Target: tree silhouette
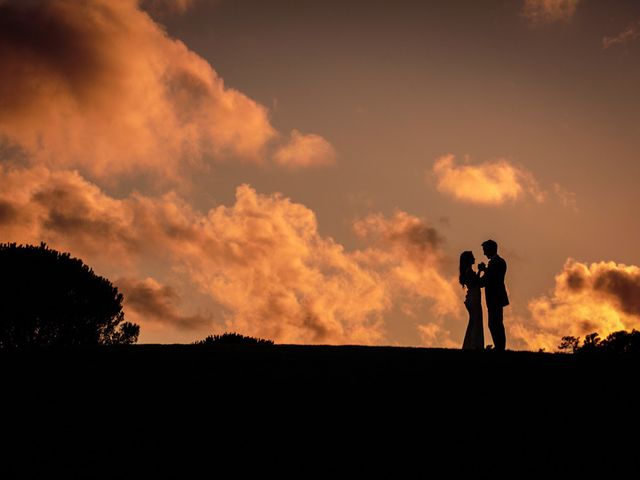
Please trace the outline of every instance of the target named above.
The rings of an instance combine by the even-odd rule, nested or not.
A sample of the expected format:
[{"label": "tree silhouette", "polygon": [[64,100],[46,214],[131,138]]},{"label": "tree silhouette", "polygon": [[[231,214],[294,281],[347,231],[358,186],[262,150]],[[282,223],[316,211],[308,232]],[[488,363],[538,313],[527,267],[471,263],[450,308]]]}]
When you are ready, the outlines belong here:
[{"label": "tree silhouette", "polygon": [[640,353],[640,332],[634,329],[630,332],[623,330],[611,333],[604,340],[600,339],[598,333],[592,333],[586,336],[582,345],[580,345],[580,337],[567,336],[563,337],[558,349],[563,351],[570,350],[574,353],[605,353],[628,354],[632,353],[636,354]]},{"label": "tree silhouette", "polygon": [[38,246],[13,244],[0,244],[0,348],[17,348],[29,345],[92,345],[131,344],[136,342],[139,334],[139,325],[124,321],[122,309],[122,296],[109,280],[97,275],[79,259],[49,248],[43,243]]},{"label": "tree silhouette", "polygon": [[605,351],[615,353],[640,353],[640,332],[634,329],[631,332],[621,331],[611,333],[606,339],[601,342],[601,348]]},{"label": "tree silhouette", "polygon": [[558,348],[558,349],[562,351],[566,351],[570,350],[572,354],[575,353],[579,350],[580,337],[564,336]]},{"label": "tree silhouette", "polygon": [[594,332],[585,336],[583,344],[578,350],[582,353],[588,353],[595,352],[600,346],[601,340],[598,333]]}]

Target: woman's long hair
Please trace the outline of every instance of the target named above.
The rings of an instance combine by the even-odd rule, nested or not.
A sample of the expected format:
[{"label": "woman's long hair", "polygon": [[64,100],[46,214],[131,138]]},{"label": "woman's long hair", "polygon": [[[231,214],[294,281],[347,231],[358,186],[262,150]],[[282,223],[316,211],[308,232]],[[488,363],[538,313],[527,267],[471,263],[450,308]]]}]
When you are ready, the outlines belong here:
[{"label": "woman's long hair", "polygon": [[463,251],[460,256],[459,273],[459,281],[461,285],[465,286],[464,279],[464,275],[468,268],[472,266],[475,260],[472,251]]}]

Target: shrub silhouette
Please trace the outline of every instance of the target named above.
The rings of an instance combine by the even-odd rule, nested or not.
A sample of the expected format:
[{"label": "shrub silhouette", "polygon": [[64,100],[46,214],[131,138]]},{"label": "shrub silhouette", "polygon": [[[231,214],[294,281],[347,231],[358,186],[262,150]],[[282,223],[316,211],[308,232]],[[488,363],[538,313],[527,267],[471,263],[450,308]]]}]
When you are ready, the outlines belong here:
[{"label": "shrub silhouette", "polygon": [[139,325],[124,321],[122,309],[123,296],[108,280],[97,275],[79,259],[49,248],[43,243],[38,246],[13,244],[0,244],[0,348],[16,348],[32,345],[90,345],[131,344],[136,342],[139,334]]},{"label": "shrub silhouette", "polygon": [[616,353],[640,353],[640,332],[634,329],[630,332],[622,331],[611,333],[606,339],[601,342],[600,347],[604,351]]},{"label": "shrub silhouette", "polygon": [[592,333],[586,336],[582,345],[580,345],[580,337],[576,337],[568,336],[562,337],[562,341],[558,348],[560,350],[570,350],[574,353],[606,353],[627,354],[631,353],[640,354],[640,332],[634,329],[630,332],[623,330],[611,333],[606,339],[602,340],[596,332]]},{"label": "shrub silhouette", "polygon": [[575,353],[579,350],[580,337],[564,336],[558,348],[558,349],[562,351],[566,351],[570,350],[572,354]]},{"label": "shrub silhouette", "polygon": [[204,345],[227,344],[231,344],[236,345],[241,344],[264,345],[273,345],[274,343],[272,340],[262,339],[246,336],[236,333],[230,332],[232,333],[227,332],[221,335],[210,335],[202,340],[194,342],[195,345]]}]

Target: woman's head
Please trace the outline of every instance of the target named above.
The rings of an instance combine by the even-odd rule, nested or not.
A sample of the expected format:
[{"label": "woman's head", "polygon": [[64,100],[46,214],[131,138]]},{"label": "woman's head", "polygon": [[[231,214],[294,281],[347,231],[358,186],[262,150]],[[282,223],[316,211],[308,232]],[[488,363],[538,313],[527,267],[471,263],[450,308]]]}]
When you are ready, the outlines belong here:
[{"label": "woman's head", "polygon": [[465,251],[460,254],[459,280],[462,285],[464,285],[463,280],[464,273],[475,263],[475,257],[471,251]]}]

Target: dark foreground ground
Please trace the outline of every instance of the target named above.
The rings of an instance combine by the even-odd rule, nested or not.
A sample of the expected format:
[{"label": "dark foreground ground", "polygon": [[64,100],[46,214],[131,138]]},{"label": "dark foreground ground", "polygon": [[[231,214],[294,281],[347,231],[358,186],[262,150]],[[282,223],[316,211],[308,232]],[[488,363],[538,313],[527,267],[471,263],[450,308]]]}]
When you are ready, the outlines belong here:
[{"label": "dark foreground ground", "polygon": [[143,346],[0,352],[3,441],[0,478],[29,477],[50,478],[56,473],[72,478],[163,476],[177,478],[210,477],[235,478],[258,472],[263,476],[293,474],[298,477],[364,475],[370,473],[389,478],[428,477],[443,469],[449,478],[465,473],[483,477],[500,473],[518,478],[530,472],[542,475],[602,473],[608,477],[630,474],[640,465],[638,380],[640,359],[636,357],[600,357],[519,352],[498,353],[416,348],[299,346]]}]

